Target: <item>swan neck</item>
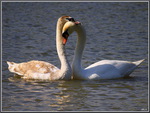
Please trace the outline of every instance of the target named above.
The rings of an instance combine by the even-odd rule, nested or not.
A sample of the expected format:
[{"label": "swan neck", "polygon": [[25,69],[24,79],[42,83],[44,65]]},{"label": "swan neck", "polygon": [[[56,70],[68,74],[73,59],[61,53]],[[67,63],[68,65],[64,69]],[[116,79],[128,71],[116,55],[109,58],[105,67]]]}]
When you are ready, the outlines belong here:
[{"label": "swan neck", "polygon": [[[57,30],[56,37],[56,45],[58,56],[60,60],[61,64],[61,69],[60,67],[61,74],[66,75],[63,73],[66,73],[71,70],[71,68],[68,62],[65,50],[65,47],[62,42],[63,38],[62,36],[62,32],[63,24],[59,21],[58,20],[57,25],[56,32]],[[70,75],[71,77],[71,74]]]},{"label": "swan neck", "polygon": [[84,48],[86,40],[86,34],[84,29],[82,25],[77,31],[76,31],[78,36],[77,41],[75,52],[75,55],[73,63],[73,68],[78,68],[75,70],[79,69],[82,69],[82,66],[81,61]]}]

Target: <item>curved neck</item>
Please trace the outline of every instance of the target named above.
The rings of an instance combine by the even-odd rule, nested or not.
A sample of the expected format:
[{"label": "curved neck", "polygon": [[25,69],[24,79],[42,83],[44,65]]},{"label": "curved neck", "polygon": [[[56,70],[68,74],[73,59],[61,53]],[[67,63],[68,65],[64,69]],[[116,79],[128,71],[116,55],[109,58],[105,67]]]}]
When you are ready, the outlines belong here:
[{"label": "curved neck", "polygon": [[[62,35],[62,31],[63,25],[58,19],[57,26],[56,32],[57,30],[56,37],[56,45],[58,56],[60,60],[61,64],[60,72],[60,76],[65,75],[67,75],[63,77],[65,78],[68,77],[66,78],[70,77],[71,79],[71,72],[70,74],[71,68],[68,62],[65,51],[65,47],[62,42],[63,38]],[[69,73],[69,74],[66,73],[70,72]]]},{"label": "curved neck", "polygon": [[78,30],[77,28],[77,31],[76,31],[78,35],[78,36],[75,52],[75,56],[73,62],[72,69],[73,67],[73,72],[78,73],[80,75],[81,72],[82,74],[82,64],[81,63],[82,55],[86,41],[86,34],[84,29],[83,26],[80,26]]}]

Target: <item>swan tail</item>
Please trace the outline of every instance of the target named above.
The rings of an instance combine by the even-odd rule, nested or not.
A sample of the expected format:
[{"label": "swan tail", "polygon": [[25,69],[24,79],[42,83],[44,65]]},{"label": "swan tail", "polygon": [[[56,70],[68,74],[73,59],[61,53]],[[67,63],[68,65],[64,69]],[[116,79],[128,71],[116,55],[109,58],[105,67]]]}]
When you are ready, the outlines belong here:
[{"label": "swan tail", "polygon": [[140,65],[145,59],[144,59],[137,61],[133,62],[136,66],[136,67]]},{"label": "swan tail", "polygon": [[129,76],[141,63],[146,59],[141,59],[143,60],[139,60],[131,63],[135,64],[134,65],[133,67],[128,70],[124,77],[129,77]]},{"label": "swan tail", "polygon": [[15,77],[16,75],[19,76],[23,76],[23,74],[18,71],[17,70],[17,63],[7,61],[8,66],[8,70],[13,73],[15,73]]}]

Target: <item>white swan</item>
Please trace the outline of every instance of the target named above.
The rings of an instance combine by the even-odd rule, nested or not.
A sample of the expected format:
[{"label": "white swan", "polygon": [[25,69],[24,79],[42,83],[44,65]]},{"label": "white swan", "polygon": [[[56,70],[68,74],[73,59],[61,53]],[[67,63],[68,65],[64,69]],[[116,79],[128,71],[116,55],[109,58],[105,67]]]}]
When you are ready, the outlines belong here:
[{"label": "white swan", "polygon": [[59,69],[53,65],[47,62],[42,61],[38,61],[34,60],[32,61],[20,63],[9,62],[7,61],[9,71],[16,74],[21,76],[22,78],[27,79],[32,79],[49,80],[61,80],[59,79],[67,80],[71,79],[72,71],[71,72],[71,67],[68,62],[67,58],[65,54],[65,45],[67,40],[67,36],[62,36],[62,29],[64,25],[67,21],[72,21],[73,23],[75,22],[73,18],[69,16],[63,16],[59,18],[57,24],[56,43],[57,51],[61,64],[61,68]]},{"label": "white swan", "polygon": [[67,32],[73,29],[77,32],[78,36],[77,43],[75,51],[75,56],[73,62],[72,69],[73,73],[73,77],[74,79],[91,80],[108,79],[113,79],[117,78],[126,77],[130,75],[133,71],[133,70],[145,59],[134,62],[125,61],[115,60],[103,60],[95,63],[91,65],[84,69],[83,67],[82,69],[81,61],[82,55],[84,48],[86,40],[86,33],[83,26],[82,25],[74,26],[71,22],[67,22],[64,26],[63,28],[63,32],[66,33],[70,34],[70,32]]}]

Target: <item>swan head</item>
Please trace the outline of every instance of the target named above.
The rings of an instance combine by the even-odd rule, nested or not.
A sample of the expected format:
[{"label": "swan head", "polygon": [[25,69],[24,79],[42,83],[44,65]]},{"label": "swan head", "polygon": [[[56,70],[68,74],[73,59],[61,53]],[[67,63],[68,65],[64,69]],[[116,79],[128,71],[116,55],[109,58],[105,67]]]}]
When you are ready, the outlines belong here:
[{"label": "swan head", "polygon": [[58,20],[59,25],[63,26],[66,22],[70,21],[75,22],[74,18],[73,18],[70,16],[61,16]]},{"label": "swan head", "polygon": [[65,23],[62,30],[62,35],[64,39],[63,40],[63,44],[66,44],[68,38],[70,34],[71,34],[79,28],[77,27],[81,25],[81,23],[77,21],[69,21]]},{"label": "swan head", "polygon": [[[73,18],[70,16],[63,16],[59,18],[57,24],[57,29],[60,29],[62,33],[62,28],[64,27],[65,23],[69,22],[73,22],[74,23],[75,22],[74,18]],[[69,35],[65,34],[62,34],[63,39],[62,40],[63,45],[65,45],[67,41]]]}]

